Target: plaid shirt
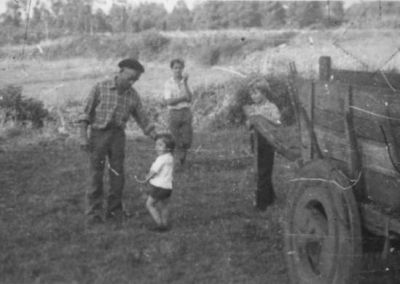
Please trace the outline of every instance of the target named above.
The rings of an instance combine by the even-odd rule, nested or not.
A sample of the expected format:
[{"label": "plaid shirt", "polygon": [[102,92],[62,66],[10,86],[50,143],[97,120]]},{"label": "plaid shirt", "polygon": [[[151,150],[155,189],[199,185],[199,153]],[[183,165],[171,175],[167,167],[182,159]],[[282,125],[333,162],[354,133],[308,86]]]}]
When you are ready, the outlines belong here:
[{"label": "plaid shirt", "polygon": [[117,127],[125,128],[130,115],[134,117],[136,121],[142,129],[145,134],[149,134],[154,129],[154,125],[150,123],[142,105],[141,100],[136,90],[132,88],[128,89],[122,94],[119,95],[114,80],[106,80],[95,85],[89,95],[83,112],[79,118],[79,121],[85,121],[89,123],[93,129],[103,129]]}]

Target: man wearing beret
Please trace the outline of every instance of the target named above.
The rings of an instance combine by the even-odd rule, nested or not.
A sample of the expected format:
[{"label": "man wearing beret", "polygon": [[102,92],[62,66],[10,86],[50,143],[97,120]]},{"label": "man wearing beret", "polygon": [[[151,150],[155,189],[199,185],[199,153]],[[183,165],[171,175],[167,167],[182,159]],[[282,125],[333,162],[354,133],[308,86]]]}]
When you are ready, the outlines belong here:
[{"label": "man wearing beret", "polygon": [[[140,77],[145,68],[135,59],[125,59],[118,63],[120,71],[113,79],[100,82],[96,84],[89,94],[84,110],[79,119],[80,125],[80,144],[82,149],[90,153],[92,183],[86,194],[87,204],[87,225],[93,225],[103,222],[103,175],[107,156],[110,179],[110,189],[107,198],[105,215],[106,219],[120,223],[123,217],[122,198],[124,183],[124,173],[125,129],[128,118],[132,115],[145,134],[154,139],[156,135],[153,124],[151,124],[143,108],[141,100],[137,92],[132,86]],[[88,138],[88,129],[91,133]]]}]

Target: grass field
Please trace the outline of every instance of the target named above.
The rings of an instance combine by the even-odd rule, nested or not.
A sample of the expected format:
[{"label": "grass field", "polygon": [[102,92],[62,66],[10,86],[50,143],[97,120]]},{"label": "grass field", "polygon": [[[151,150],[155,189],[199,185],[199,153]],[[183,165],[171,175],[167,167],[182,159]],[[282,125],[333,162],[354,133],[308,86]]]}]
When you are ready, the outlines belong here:
[{"label": "grass field", "polygon": [[[288,283],[287,271],[284,257],[282,228],[287,192],[296,167],[279,156],[276,157],[274,180],[278,201],[265,212],[256,211],[253,206],[255,188],[251,156],[246,130],[241,128],[211,133],[196,133],[193,150],[190,154],[187,168],[175,177],[176,184],[171,202],[172,220],[172,230],[163,234],[150,232],[146,228],[152,221],[144,206],[144,199],[139,190],[140,186],[134,180],[134,175],[144,176],[155,155],[150,139],[140,136],[127,140],[126,183],[124,194],[124,207],[130,215],[120,229],[110,224],[88,229],[84,225],[85,191],[89,184],[88,157],[80,151],[75,141],[67,138],[45,141],[33,145],[15,146],[0,154],[0,180],[2,187],[0,194],[0,283],[256,283]],[[363,260],[362,283],[394,283],[378,252],[367,253]]]},{"label": "grass field", "polygon": [[[280,226],[283,197],[281,193],[278,204],[265,213],[256,212],[252,207],[253,193],[251,166],[252,161],[248,151],[247,138],[243,130],[234,130],[211,135],[207,133],[197,133],[187,169],[176,177],[176,186],[172,201],[172,230],[164,234],[150,232],[143,226],[152,223],[144,207],[144,201],[133,178],[135,174],[144,175],[154,157],[154,152],[148,140],[140,137],[127,143],[125,208],[132,215],[119,230],[107,225],[87,231],[84,226],[84,195],[88,182],[88,158],[79,151],[75,143],[61,139],[48,144],[9,151],[0,155],[1,178],[2,190],[0,196],[0,252],[0,283],[214,283],[287,283],[282,251],[282,232]],[[282,182],[285,178],[282,172],[279,176],[281,189],[286,188]]]},{"label": "grass field", "polygon": [[[118,70],[117,66],[119,59],[110,59],[105,61],[101,61],[96,59],[79,58],[56,61],[42,61],[36,60],[18,61],[10,60],[0,61],[0,86],[11,84],[23,85],[23,94],[28,97],[33,97],[42,100],[47,107],[58,106],[63,106],[67,103],[73,101],[81,102],[85,99],[93,85],[98,81],[102,79],[112,77]],[[144,100],[148,99],[153,100],[158,100],[162,97],[164,83],[171,75],[168,62],[160,63],[144,62],[145,72],[135,86]],[[229,72],[207,67],[198,66],[192,62],[188,62],[186,70],[190,76],[190,85],[194,88],[199,85],[208,85],[217,82],[222,82],[228,79],[234,75]]]}]

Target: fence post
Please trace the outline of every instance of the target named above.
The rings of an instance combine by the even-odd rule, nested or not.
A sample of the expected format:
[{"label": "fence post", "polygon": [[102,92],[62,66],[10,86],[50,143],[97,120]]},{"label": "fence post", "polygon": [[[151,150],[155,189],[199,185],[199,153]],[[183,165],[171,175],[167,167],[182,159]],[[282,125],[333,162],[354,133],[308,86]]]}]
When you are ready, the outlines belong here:
[{"label": "fence post", "polygon": [[331,57],[327,56],[321,56],[319,60],[319,75],[320,81],[329,81],[331,76]]}]

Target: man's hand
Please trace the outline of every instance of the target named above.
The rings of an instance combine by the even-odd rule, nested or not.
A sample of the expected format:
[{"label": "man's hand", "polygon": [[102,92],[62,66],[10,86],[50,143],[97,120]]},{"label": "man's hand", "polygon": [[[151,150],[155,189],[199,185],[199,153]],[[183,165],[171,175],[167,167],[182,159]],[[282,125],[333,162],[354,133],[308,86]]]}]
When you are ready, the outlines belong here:
[{"label": "man's hand", "polygon": [[90,149],[89,142],[87,134],[88,124],[86,121],[82,121],[80,125],[80,130],[79,143],[80,147],[83,151],[88,152]]},{"label": "man's hand", "polygon": [[247,129],[247,130],[251,130],[253,126],[252,125],[250,121],[248,120],[246,120],[245,125]]},{"label": "man's hand", "polygon": [[182,79],[184,83],[187,83],[189,76],[189,74],[188,73],[184,73],[182,76]]},{"label": "man's hand", "polygon": [[81,150],[86,151],[84,152],[89,152],[90,149],[89,142],[88,138],[85,136],[81,136],[79,140],[79,143]]},{"label": "man's hand", "polygon": [[143,180],[139,179],[136,175],[134,177],[137,182],[141,184],[144,184],[148,181],[144,179]]},{"label": "man's hand", "polygon": [[168,106],[167,102],[165,101],[167,100],[162,100],[160,103],[160,107],[163,108]]}]

